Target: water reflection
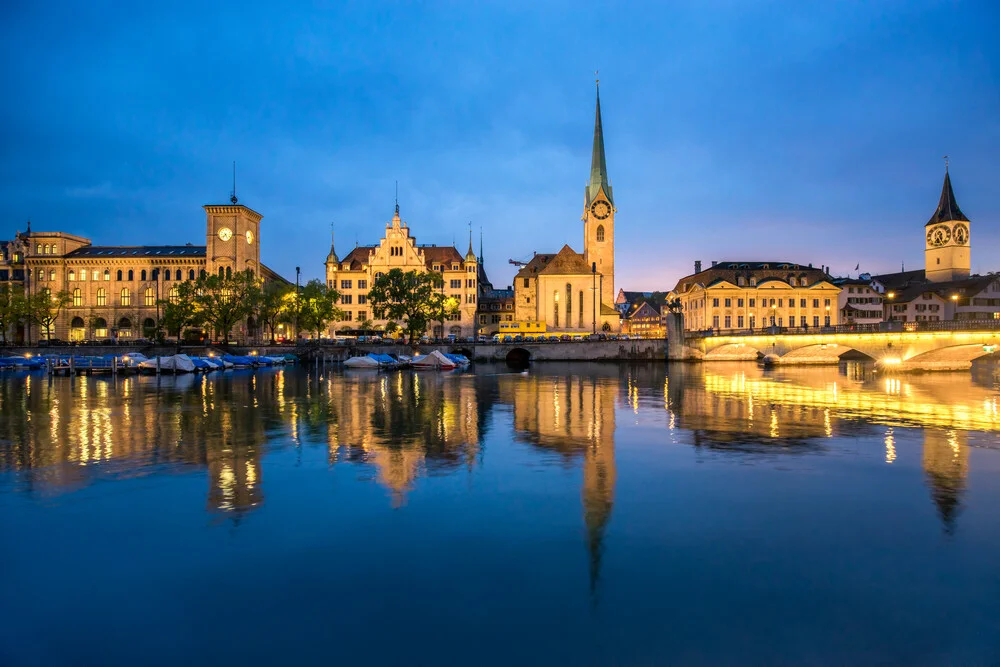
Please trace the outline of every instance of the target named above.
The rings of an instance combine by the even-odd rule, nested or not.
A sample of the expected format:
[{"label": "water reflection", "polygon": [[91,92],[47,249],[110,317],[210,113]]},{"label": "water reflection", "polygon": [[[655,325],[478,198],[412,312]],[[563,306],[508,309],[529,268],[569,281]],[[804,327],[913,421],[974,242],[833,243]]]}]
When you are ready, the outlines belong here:
[{"label": "water reflection", "polygon": [[209,511],[237,519],[265,503],[265,454],[288,447],[326,446],[330,466],[348,465],[385,489],[392,507],[403,507],[422,477],[481,467],[488,461],[483,444],[491,424],[510,415],[513,439],[529,445],[547,462],[582,470],[581,509],[590,553],[592,586],[599,576],[603,537],[611,520],[616,488],[615,436],[618,421],[644,421],[664,436],[661,442],[750,459],[821,452],[834,440],[863,434],[885,444],[878,457],[890,466],[896,462],[899,429],[923,428],[923,470],[944,529],[953,531],[967,483],[970,446],[995,446],[1000,424],[997,387],[956,374],[888,378],[875,376],[863,367],[763,370],[753,365],[580,365],[539,367],[525,374],[484,367],[475,374],[353,373],[282,370],[204,376],[104,379],[47,378],[38,374],[9,376],[0,381],[0,472],[15,473],[17,488],[39,495],[71,492],[96,480],[205,471],[209,482],[205,500]]}]

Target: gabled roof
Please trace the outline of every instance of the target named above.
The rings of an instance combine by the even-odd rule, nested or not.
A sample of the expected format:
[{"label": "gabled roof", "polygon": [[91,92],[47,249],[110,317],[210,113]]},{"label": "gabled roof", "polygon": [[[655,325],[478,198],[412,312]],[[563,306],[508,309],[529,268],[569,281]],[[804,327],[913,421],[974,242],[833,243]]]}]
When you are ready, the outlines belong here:
[{"label": "gabled roof", "polygon": [[637,317],[659,317],[660,313],[658,309],[648,301],[643,301],[636,304],[627,312],[626,319],[631,319]]},{"label": "gabled roof", "polygon": [[554,253],[550,253],[540,254],[536,253],[529,262],[522,266],[515,276],[515,278],[527,278],[532,277],[538,274],[542,268],[548,264],[555,255]]},{"label": "gabled roof", "polygon": [[549,275],[580,275],[592,273],[592,267],[587,264],[582,255],[572,250],[568,245],[564,245],[562,249],[539,271],[540,274]]},{"label": "gabled roof", "polygon": [[946,167],[946,172],[939,202],[937,209],[925,226],[952,221],[969,221],[959,208],[951,185],[950,176]]},{"label": "gabled roof", "polygon": [[438,264],[445,265],[449,270],[451,264],[460,264],[465,261],[457,249],[452,246],[418,246],[418,249],[424,253],[426,267],[430,270],[434,264]]}]

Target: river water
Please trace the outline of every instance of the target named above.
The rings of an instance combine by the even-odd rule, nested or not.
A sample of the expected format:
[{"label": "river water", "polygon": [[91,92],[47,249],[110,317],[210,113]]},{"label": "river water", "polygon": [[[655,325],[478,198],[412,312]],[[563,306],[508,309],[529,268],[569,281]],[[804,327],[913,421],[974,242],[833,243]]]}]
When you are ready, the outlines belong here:
[{"label": "river water", "polygon": [[763,370],[754,365],[539,365],[523,373],[492,365],[454,374],[271,370],[182,377],[50,378],[38,373],[0,376],[0,665],[441,665],[1000,664],[1000,382],[958,373],[880,378],[863,367]]}]

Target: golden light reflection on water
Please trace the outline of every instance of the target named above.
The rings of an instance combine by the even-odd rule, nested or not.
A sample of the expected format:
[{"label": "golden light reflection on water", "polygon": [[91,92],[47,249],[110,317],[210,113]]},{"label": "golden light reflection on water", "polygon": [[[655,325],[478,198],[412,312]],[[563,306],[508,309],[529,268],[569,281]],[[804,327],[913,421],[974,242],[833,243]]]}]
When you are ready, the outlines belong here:
[{"label": "golden light reflection on water", "polygon": [[618,410],[629,410],[628,424],[645,424],[658,414],[664,443],[718,447],[815,442],[851,435],[855,423],[883,425],[873,435],[885,449],[877,455],[886,465],[898,462],[900,428],[924,427],[923,469],[943,521],[954,522],[968,469],[968,433],[1000,431],[997,389],[974,384],[966,374],[878,378],[855,370],[843,375],[836,368],[763,370],[750,364],[672,367],[668,377],[662,365],[540,368],[529,373],[472,376],[404,373],[311,375],[297,370],[179,378],[57,379],[41,382],[33,375],[0,381],[0,407],[7,445],[0,447],[0,470],[37,473],[33,488],[53,492],[73,489],[104,473],[124,478],[167,469],[204,471],[208,478],[207,505],[210,511],[238,515],[264,503],[263,453],[274,448],[323,444],[330,466],[355,465],[361,476],[385,487],[392,506],[403,507],[424,476],[463,468],[473,471],[484,462],[482,442],[489,424],[509,415],[514,439],[583,471],[581,498],[595,569],[614,499],[617,474],[615,455]]}]

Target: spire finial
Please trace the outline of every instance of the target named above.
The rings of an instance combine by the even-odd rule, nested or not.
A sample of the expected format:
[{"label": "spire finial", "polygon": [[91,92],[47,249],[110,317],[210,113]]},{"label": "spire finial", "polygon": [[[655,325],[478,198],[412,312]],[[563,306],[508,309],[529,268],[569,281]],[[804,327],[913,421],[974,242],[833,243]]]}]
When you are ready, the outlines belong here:
[{"label": "spire finial", "polygon": [[395,183],[395,215],[398,216],[399,214],[398,191],[398,180],[396,180]]},{"label": "spire finial", "polygon": [[480,244],[479,263],[482,264],[483,262],[483,229],[481,225],[480,230]]},{"label": "spire finial", "polygon": [[599,88],[599,70],[595,70],[595,83]]},{"label": "spire finial", "polygon": [[946,173],[948,172],[949,164],[949,157],[950,156],[947,155],[943,156],[943,161],[944,159],[946,169]]},{"label": "spire finial", "polygon": [[233,161],[233,187],[231,193],[230,200],[233,205],[237,204],[238,200],[236,193],[236,163],[237,162]]}]

